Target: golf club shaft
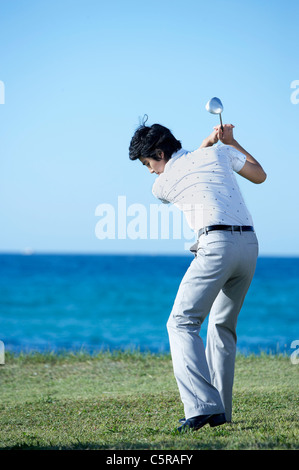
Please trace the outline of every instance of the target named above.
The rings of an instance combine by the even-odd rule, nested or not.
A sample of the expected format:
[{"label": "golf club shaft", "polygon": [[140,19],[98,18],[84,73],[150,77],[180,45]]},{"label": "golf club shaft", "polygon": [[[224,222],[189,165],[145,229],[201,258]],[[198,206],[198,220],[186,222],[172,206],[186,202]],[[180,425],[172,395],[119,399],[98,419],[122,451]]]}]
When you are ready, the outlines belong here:
[{"label": "golf club shaft", "polygon": [[221,126],[222,133],[224,129],[223,130],[223,125],[222,120],[221,113],[219,114]]}]

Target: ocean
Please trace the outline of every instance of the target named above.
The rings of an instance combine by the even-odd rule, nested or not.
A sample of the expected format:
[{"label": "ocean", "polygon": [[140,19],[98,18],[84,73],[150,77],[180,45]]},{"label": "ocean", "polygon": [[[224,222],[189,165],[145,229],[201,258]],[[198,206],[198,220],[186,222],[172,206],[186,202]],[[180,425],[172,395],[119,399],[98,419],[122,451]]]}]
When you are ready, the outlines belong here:
[{"label": "ocean", "polygon": [[[30,256],[2,254],[0,258],[0,339],[4,344],[5,350],[14,352],[83,350],[87,351],[135,349],[160,353],[169,352],[169,345],[166,324],[180,282],[193,256],[111,255],[50,255],[34,254]],[[299,258],[258,257],[256,272],[239,317],[237,330],[238,342],[238,351],[245,354],[265,352],[290,354],[299,338]],[[208,317],[202,326],[201,335],[205,342]]]}]

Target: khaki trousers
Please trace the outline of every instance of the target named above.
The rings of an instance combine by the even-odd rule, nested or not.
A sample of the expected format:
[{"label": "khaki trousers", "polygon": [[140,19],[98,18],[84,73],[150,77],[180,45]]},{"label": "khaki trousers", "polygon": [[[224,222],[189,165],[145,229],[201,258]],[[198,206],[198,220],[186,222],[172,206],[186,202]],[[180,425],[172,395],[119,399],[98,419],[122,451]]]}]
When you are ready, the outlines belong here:
[{"label": "khaki trousers", "polygon": [[[180,285],[167,325],[174,372],[183,404],[186,418],[206,414],[215,414],[225,412],[227,421],[231,421],[232,413],[232,396],[237,338],[236,333],[237,319],[250,284],[254,275],[258,253],[258,242],[255,232],[212,231],[199,237],[196,256],[190,265]],[[199,334],[202,323],[209,314],[206,349]]]}]

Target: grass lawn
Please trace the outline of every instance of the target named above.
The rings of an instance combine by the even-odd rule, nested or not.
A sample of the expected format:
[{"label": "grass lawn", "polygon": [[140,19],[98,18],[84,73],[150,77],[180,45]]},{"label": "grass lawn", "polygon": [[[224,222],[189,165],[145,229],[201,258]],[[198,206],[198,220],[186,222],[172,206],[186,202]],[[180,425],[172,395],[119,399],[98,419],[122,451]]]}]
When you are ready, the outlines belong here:
[{"label": "grass lawn", "polygon": [[0,366],[0,449],[155,449],[160,450],[231,449],[298,449],[298,388],[299,366],[291,363],[290,358],[281,355],[237,356],[234,391],[233,422],[216,428],[206,426],[196,432],[181,435],[176,432],[178,421],[184,414],[173,373],[170,356],[146,354],[135,352],[107,352],[93,355],[83,353],[6,355],[5,365]]}]

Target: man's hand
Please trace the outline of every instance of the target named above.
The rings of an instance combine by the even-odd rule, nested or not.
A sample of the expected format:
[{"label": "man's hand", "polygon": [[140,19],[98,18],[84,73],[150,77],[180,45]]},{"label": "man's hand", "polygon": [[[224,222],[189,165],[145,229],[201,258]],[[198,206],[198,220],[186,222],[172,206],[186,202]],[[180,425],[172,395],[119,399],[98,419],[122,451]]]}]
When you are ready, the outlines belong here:
[{"label": "man's hand", "polygon": [[201,148],[203,148],[211,146],[215,144],[220,140],[223,144],[229,145],[233,145],[235,141],[233,135],[233,129],[235,126],[231,124],[224,124],[223,128],[223,132],[220,125],[214,127],[214,131],[206,138],[203,141],[200,147]]},{"label": "man's hand", "polygon": [[219,126],[215,126],[214,128],[217,134],[218,139],[224,144],[227,145],[233,145],[235,141],[234,138],[233,134],[233,130],[235,126],[231,124],[224,124],[223,127],[223,132],[220,125]]}]

